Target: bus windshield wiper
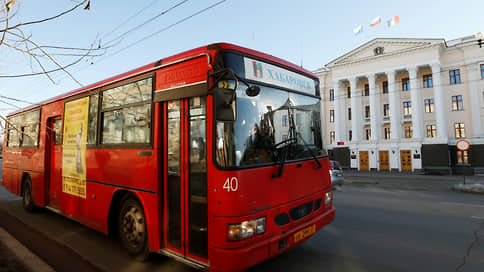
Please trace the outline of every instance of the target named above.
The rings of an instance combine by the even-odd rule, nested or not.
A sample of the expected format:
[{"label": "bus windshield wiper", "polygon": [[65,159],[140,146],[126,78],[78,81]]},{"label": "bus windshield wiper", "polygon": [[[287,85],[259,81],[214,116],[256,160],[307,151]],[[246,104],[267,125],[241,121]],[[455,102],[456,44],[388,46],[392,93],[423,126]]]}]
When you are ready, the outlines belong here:
[{"label": "bus windshield wiper", "polygon": [[279,166],[278,170],[276,174],[272,174],[272,178],[277,178],[282,176],[283,171],[286,159],[287,159],[287,154],[289,149],[291,148],[292,144],[297,143],[297,138],[293,137],[282,141],[274,145],[273,146],[273,150],[277,150],[277,147],[281,145],[286,144],[281,148],[282,150],[281,154],[282,153],[280,157]]},{"label": "bus windshield wiper", "polygon": [[301,139],[303,143],[305,148],[309,151],[312,157],[315,161],[317,165],[316,168],[317,169],[321,168],[322,166],[321,164],[313,152],[310,148],[309,146],[304,139],[299,133],[296,133],[297,137],[298,135],[300,139]]}]

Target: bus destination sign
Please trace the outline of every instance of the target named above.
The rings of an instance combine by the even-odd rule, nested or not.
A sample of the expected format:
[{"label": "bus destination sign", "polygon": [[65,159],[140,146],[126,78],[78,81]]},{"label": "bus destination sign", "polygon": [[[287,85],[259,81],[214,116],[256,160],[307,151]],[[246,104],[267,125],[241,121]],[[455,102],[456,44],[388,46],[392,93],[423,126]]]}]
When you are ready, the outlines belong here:
[{"label": "bus destination sign", "polygon": [[244,57],[245,73],[245,77],[248,79],[283,87],[311,95],[315,95],[315,83],[313,79],[309,78],[288,70],[260,61]]}]

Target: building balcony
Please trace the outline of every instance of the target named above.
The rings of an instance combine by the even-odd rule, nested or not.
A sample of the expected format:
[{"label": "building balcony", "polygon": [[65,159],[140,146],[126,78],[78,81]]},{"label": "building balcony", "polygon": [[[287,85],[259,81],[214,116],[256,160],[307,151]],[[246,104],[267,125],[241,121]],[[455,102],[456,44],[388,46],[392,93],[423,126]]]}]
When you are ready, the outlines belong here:
[{"label": "building balcony", "polygon": [[403,115],[402,118],[401,122],[403,123],[404,122],[408,122],[412,120],[412,115],[410,114],[406,114],[408,115]]},{"label": "building balcony", "polygon": [[382,123],[389,123],[390,121],[390,117],[388,116],[384,116],[382,120]]}]

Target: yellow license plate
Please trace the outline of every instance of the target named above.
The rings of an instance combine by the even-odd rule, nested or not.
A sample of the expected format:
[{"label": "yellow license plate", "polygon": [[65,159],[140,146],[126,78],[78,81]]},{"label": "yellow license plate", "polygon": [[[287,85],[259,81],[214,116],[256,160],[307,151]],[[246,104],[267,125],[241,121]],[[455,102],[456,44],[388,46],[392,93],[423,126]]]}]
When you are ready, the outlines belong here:
[{"label": "yellow license plate", "polygon": [[316,227],[317,226],[313,225],[295,233],[294,236],[294,243],[295,243],[315,233],[316,229]]}]

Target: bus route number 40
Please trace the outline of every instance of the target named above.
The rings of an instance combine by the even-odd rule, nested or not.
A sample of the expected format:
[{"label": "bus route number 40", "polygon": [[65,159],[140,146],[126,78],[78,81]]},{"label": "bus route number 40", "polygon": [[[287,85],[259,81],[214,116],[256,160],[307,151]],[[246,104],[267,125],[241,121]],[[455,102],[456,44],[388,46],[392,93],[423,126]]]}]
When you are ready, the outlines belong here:
[{"label": "bus route number 40", "polygon": [[238,190],[238,181],[236,177],[231,177],[233,178],[228,177],[227,178],[223,186],[223,189],[227,190],[229,192],[233,191],[234,192]]}]

